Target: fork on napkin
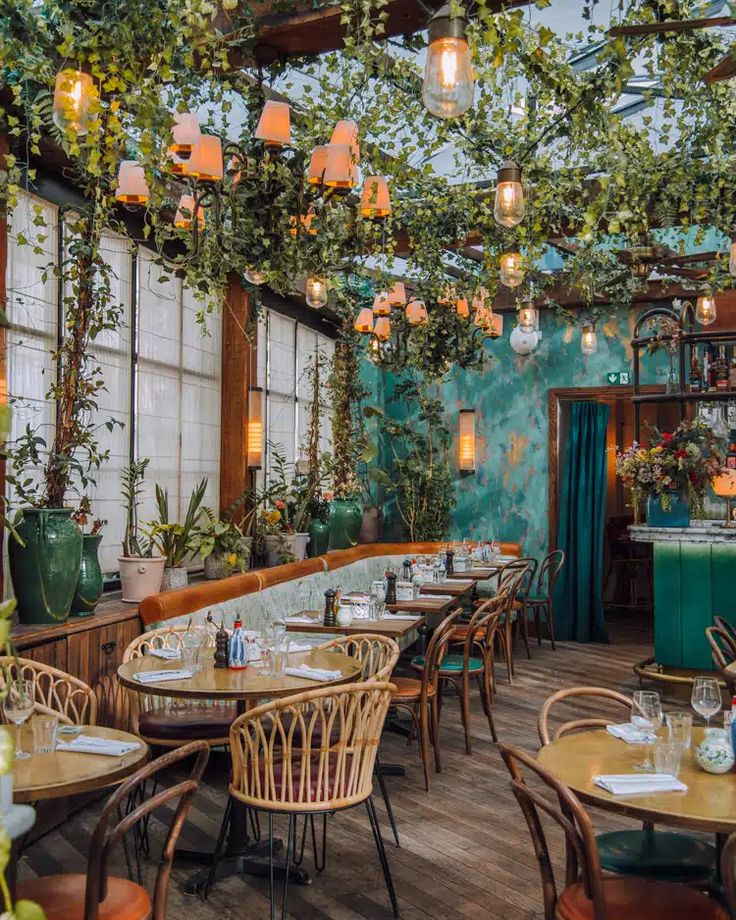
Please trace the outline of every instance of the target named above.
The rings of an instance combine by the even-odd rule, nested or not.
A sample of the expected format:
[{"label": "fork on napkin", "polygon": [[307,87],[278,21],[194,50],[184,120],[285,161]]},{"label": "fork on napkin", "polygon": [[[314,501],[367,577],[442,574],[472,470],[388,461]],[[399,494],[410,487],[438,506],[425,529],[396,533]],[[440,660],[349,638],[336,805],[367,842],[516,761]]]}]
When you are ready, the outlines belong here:
[{"label": "fork on napkin", "polygon": [[686,792],[688,787],[672,774],[654,773],[648,775],[640,774],[598,775],[593,777],[594,784],[614,795],[626,795],[647,794],[674,791]]},{"label": "fork on napkin", "polygon": [[630,723],[623,723],[614,725],[608,725],[607,730],[612,736],[624,741],[629,744],[641,744],[654,743],[656,740],[656,735],[642,730]]},{"label": "fork on napkin", "polygon": [[173,669],[139,672],[133,675],[134,679],[140,683],[146,684],[172,680],[183,680],[191,678],[195,672],[192,669],[183,668],[179,669]]},{"label": "fork on napkin", "polygon": [[338,670],[332,670],[315,668],[311,668],[303,664],[301,667],[289,667],[285,668],[285,673],[291,676],[318,681],[336,680],[342,676],[342,672]]},{"label": "fork on napkin", "polygon": [[56,750],[67,752],[97,754],[116,757],[121,757],[140,748],[140,743],[132,742],[125,742],[85,735],[80,735],[71,741],[57,742]]}]

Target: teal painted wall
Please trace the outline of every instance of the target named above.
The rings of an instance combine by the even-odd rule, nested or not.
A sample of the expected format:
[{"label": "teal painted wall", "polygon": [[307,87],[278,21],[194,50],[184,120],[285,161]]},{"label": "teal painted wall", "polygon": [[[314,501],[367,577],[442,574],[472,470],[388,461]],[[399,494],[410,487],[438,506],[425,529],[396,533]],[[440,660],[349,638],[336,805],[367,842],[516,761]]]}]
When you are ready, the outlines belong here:
[{"label": "teal painted wall", "polygon": [[[621,308],[597,333],[598,351],[592,356],[583,356],[580,346],[580,330],[546,310],[540,320],[542,339],[534,353],[520,357],[510,348],[509,337],[515,317],[505,316],[503,337],[485,345],[493,363],[482,373],[453,369],[439,385],[448,413],[448,426],[454,435],[457,431],[457,412],[462,408],[476,408],[476,445],[477,467],[475,475],[460,475],[455,455],[451,460],[455,473],[456,504],[450,538],[494,538],[521,542],[526,553],[537,556],[547,551],[548,439],[547,395],[550,388],[606,386],[606,372],[631,370],[630,340],[637,315]],[[664,383],[667,373],[667,357],[662,354],[643,360],[642,383]],[[396,417],[411,416],[411,407],[386,404],[387,410]],[[386,539],[397,536],[397,524],[387,507]],[[384,397],[391,393],[395,380],[388,373],[384,382]]]}]

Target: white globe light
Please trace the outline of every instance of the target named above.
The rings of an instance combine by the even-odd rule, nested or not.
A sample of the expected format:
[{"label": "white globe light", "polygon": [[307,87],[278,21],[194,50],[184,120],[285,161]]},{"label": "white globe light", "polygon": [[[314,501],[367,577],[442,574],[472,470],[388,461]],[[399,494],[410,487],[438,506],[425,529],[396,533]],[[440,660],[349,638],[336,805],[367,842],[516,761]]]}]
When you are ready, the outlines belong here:
[{"label": "white globe light", "polygon": [[537,347],[539,339],[537,333],[533,331],[529,332],[525,332],[518,325],[511,330],[509,341],[512,348],[518,355],[526,355],[530,353]]}]

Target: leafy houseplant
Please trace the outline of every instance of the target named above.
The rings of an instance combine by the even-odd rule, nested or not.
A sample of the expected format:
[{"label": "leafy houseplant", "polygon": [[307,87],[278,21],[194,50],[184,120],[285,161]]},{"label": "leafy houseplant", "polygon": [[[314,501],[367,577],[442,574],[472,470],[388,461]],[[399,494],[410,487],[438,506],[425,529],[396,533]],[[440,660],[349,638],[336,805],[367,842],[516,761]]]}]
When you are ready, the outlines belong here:
[{"label": "leafy houseplant", "polygon": [[132,463],[122,471],[122,484],[121,493],[126,507],[126,525],[122,546],[122,556],[118,557],[122,594],[122,600],[126,602],[138,603],[146,596],[160,592],[164,566],[166,561],[163,556],[153,557],[153,544],[139,533],[138,509],[140,505],[146,469],[150,461],[147,457]]},{"label": "leafy houseplant", "polygon": [[161,552],[166,561],[161,589],[166,590],[185,586],[188,582],[188,574],[184,563],[187,556],[194,551],[196,543],[195,538],[196,529],[203,514],[203,502],[208,480],[204,477],[195,487],[190,497],[185,517],[182,523],[170,521],[168,491],[156,484],[155,491],[158,520],[148,524],[150,542]]},{"label": "leafy houseplant", "polygon": [[209,579],[220,579],[234,573],[243,572],[248,568],[251,550],[252,536],[246,536],[240,526],[230,521],[218,518],[210,508],[204,507],[202,517],[204,521],[194,532],[191,543],[193,551],[201,557],[204,563],[205,577]]},{"label": "leafy houseplant", "polygon": [[108,521],[97,519],[93,520],[90,532],[85,531],[91,511],[89,499],[85,496],[81,500],[78,510],[71,516],[82,532],[83,546],[78,579],[70,613],[75,616],[89,616],[93,614],[103,592],[103,579],[98,556],[99,545],[102,539],[101,531]]}]

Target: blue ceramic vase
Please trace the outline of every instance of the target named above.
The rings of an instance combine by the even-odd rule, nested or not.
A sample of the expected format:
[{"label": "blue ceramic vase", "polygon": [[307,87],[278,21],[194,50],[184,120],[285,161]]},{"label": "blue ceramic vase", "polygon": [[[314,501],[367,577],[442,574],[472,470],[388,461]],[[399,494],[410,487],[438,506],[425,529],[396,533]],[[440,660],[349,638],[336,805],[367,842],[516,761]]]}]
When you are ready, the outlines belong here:
[{"label": "blue ceramic vase", "polygon": [[690,523],[690,503],[687,493],[673,490],[670,494],[670,509],[666,510],[662,508],[660,499],[658,495],[649,496],[647,502],[647,524],[651,527],[688,527]]}]

